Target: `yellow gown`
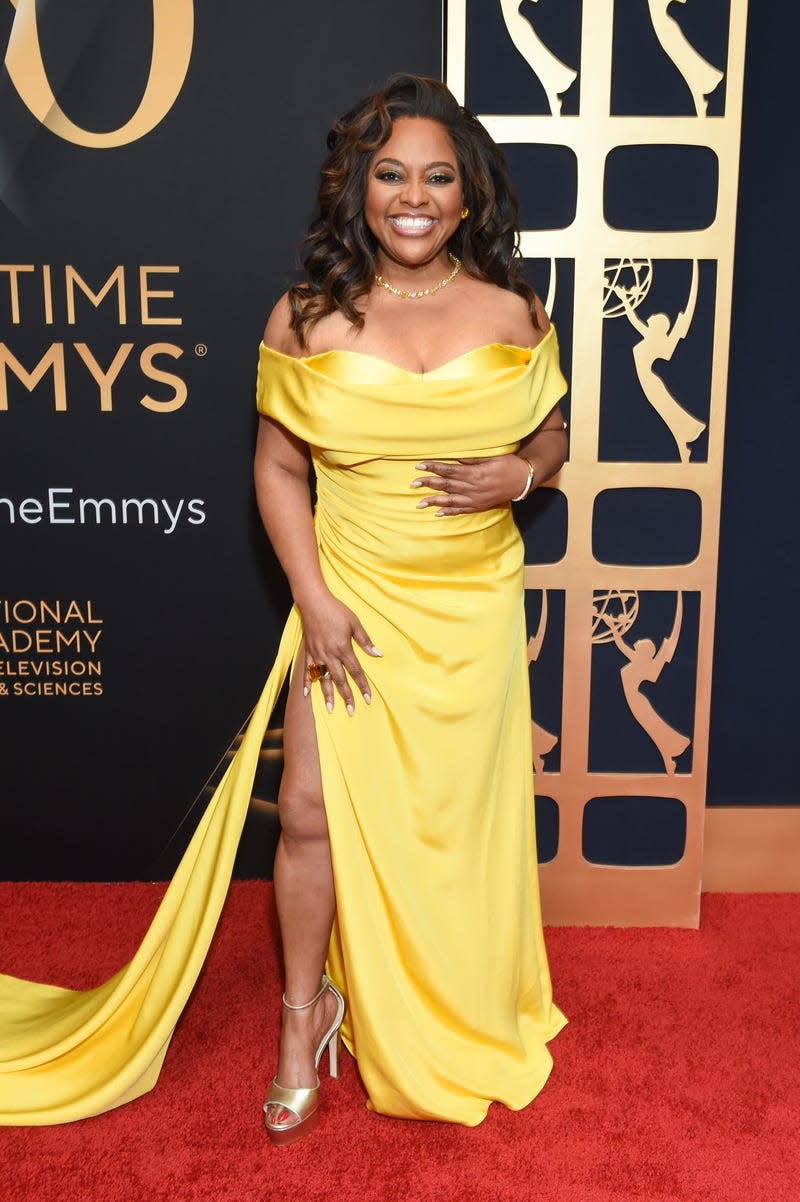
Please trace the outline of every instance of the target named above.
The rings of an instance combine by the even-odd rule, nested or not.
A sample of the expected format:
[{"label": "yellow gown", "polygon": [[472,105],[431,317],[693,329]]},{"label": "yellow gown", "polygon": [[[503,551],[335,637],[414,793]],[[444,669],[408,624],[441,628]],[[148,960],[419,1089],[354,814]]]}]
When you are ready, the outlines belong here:
[{"label": "yellow gown", "polygon": [[[539,909],[530,746],[530,714],[523,602],[523,548],[509,506],[439,519],[410,486],[418,461],[513,452],[565,393],[553,328],[534,350],[497,343],[477,348],[428,373],[415,373],[358,352],[334,351],[297,360],[261,346],[257,391],[258,407],[310,445],[317,476],[316,530],[323,573],[330,590],[357,613],[384,658],[362,657],[374,698],[351,718],[340,703],[328,715],[318,689],[311,690],[331,843],[337,910],[327,970],[348,999],[344,1039],[355,1057],[373,1109],[390,1115],[478,1124],[493,1100],[521,1109],[540,1091],[553,1064],[546,1044],[567,1021],[553,1004]],[[237,754],[211,801],[135,958],[104,986],[81,993],[0,976],[0,1122],[21,1125],[71,1121],[121,1105],[154,1087],[174,1027],[202,965],[228,886],[263,734],[302,634],[298,614],[291,612],[274,666]]]}]

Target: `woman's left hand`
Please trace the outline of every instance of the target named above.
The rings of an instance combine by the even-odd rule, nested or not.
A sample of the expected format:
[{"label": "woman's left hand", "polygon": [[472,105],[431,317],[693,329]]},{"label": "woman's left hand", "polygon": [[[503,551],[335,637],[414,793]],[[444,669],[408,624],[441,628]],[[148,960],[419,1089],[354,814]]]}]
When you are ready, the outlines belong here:
[{"label": "woman's left hand", "polygon": [[514,453],[488,457],[460,459],[454,462],[428,461],[416,465],[418,470],[432,474],[419,477],[412,482],[412,487],[425,487],[435,490],[436,495],[426,496],[418,502],[418,508],[438,506],[437,517],[478,512],[506,505],[524,489],[529,475],[527,462]]}]

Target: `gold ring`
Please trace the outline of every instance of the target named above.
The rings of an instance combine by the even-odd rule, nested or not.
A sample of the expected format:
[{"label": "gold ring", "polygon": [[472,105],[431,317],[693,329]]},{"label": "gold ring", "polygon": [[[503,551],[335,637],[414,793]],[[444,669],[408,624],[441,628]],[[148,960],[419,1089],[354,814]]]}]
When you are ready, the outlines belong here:
[{"label": "gold ring", "polygon": [[330,672],[326,664],[322,663],[310,663],[307,669],[308,678],[312,683],[330,676]]}]

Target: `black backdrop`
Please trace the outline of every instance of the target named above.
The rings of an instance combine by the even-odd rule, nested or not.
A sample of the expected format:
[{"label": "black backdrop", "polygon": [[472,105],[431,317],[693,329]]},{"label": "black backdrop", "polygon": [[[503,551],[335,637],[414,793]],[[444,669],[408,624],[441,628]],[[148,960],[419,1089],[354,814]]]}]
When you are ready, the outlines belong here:
[{"label": "black backdrop", "polygon": [[[76,146],[39,128],[4,72],[0,85],[0,263],[35,265],[37,271],[19,276],[20,321],[13,323],[7,277],[0,273],[0,339],[29,371],[53,342],[64,343],[66,410],[55,413],[49,376],[30,393],[9,373],[8,411],[0,413],[0,498],[9,498],[17,519],[0,502],[1,599],[76,599],[101,619],[102,697],[0,697],[3,756],[0,875],[10,878],[125,879],[161,872],[160,851],[253,703],[268,667],[288,600],[254,516],[250,480],[255,352],[265,316],[293,270],[293,247],[304,230],[329,121],[394,68],[440,73],[442,16],[432,0],[409,0],[390,29],[370,2],[248,6],[246,22],[236,7],[198,5],[190,66],[177,101],[151,134],[109,151]],[[796,110],[791,69],[799,18],[785,2],[769,15],[750,9],[710,762],[710,803],[797,804],[791,735],[797,650],[794,616],[797,386],[790,368],[795,205],[785,146]],[[101,130],[120,126],[137,105],[150,52],[151,20],[144,7],[86,1],[68,6],[38,4],[43,52],[63,107],[78,124]],[[26,497],[46,503],[49,488],[71,489],[69,516],[81,497],[116,499],[119,521],[49,524],[23,521],[18,504]],[[113,294],[96,308],[77,290],[75,325],[66,320],[65,264],[97,290],[118,264],[124,266],[128,321],[121,326]],[[153,361],[187,383],[187,400],[171,412],[154,412],[139,403],[145,392],[163,404],[175,389],[144,377],[138,356],[151,343],[170,343],[183,353]],[[83,342],[106,369],[123,342],[134,345],[113,386],[111,411],[99,412],[98,390],[75,344]],[[178,273],[152,273],[150,287],[175,294],[150,301],[153,315],[181,318],[181,324],[141,325],[139,306],[139,267],[178,266]],[[159,501],[159,524],[128,522],[119,519],[123,497]],[[41,265],[51,265],[54,321],[45,324]],[[7,42],[14,9],[0,11],[0,47]],[[174,511],[185,503],[173,533],[163,501]]]},{"label": "black backdrop", "polygon": [[[11,522],[0,503],[1,599],[90,599],[103,627],[98,649],[103,666],[101,697],[0,697],[3,751],[0,875],[7,878],[125,879],[161,871],[159,852],[252,706],[271,661],[288,600],[253,512],[251,477],[257,347],[266,316],[294,270],[294,250],[310,215],[327,131],[333,119],[396,68],[437,75],[441,72],[441,11],[431,0],[407,0],[390,33],[371,0],[297,5],[196,4],[194,42],[187,77],[173,108],[150,134],[124,147],[100,150],[73,145],[37,126],[4,71],[0,86],[2,193],[0,264],[36,264],[37,272],[19,276],[21,322],[12,324],[8,276],[0,272],[0,339],[30,372],[52,342],[64,342],[67,410],[55,413],[49,376],[30,393],[9,373],[8,412],[0,412],[0,497],[46,501],[49,488],[73,488],[56,500],[146,498],[205,501],[203,524],[135,522],[95,525],[91,509],[85,525]],[[89,1],[37,6],[47,70],[72,121],[94,130],[115,128],[129,117],[141,97],[153,34],[149,6]],[[179,360],[161,355],[156,364],[186,380],[188,400],[173,412],[151,412],[139,403],[144,393],[168,401],[175,389],[144,378],[137,361],[144,346],[165,341],[183,349]],[[66,323],[64,265],[69,263],[96,292],[118,264],[125,265],[128,323],[121,327],[113,295],[95,308],[77,291],[75,326]],[[113,411],[99,412],[98,389],[72,344],[83,341],[106,369],[123,341],[135,344],[112,389]],[[150,286],[176,295],[152,300],[152,314],[182,317],[182,325],[141,326],[138,271],[141,265],[180,266],[179,274],[153,274]],[[44,324],[40,265],[52,266],[53,325]],[[0,47],[7,45],[14,9],[0,8]]]},{"label": "black backdrop", "polygon": [[797,762],[797,692],[800,675],[800,625],[797,620],[800,494],[797,460],[800,437],[800,388],[796,366],[796,272],[799,242],[797,208],[798,169],[793,147],[798,120],[796,50],[800,42],[800,13],[788,0],[765,7],[752,2],[749,7],[729,384],[710,737],[709,804],[800,805]]}]

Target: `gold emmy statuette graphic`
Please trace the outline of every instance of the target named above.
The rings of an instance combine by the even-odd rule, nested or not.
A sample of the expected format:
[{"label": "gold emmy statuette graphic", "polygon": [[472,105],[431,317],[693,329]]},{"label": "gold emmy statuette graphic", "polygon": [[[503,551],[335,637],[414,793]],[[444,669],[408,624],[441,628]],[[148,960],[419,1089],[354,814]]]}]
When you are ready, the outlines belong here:
[{"label": "gold emmy statuette graphic", "polygon": [[63,139],[84,147],[97,148],[120,147],[136,140],[148,133],[166,116],[180,93],[188,70],[193,41],[194,25],[193,0],[153,0],[153,37],[152,56],[145,88],[139,105],[132,117],[119,129],[100,133],[89,131],[75,124],[62,110],[50,86],[40,44],[35,0],[10,0],[16,11],[5,59],[8,74],[18,94],[33,116],[46,128]]},{"label": "gold emmy statuette graphic", "polygon": [[[555,299],[555,263],[559,263],[557,323],[570,378],[570,448],[568,461],[553,482],[568,504],[566,550],[559,562],[525,566],[525,588],[564,592],[563,665],[557,770],[548,770],[544,760],[555,736],[534,727],[532,735],[538,786],[558,806],[559,840],[555,857],[540,867],[544,913],[548,923],[697,926],[703,877],[710,697],[747,5],[746,0],[732,0],[703,14],[718,47],[727,46],[726,62],[707,62],[683,30],[703,0],[685,0],[685,9],[667,0],[625,0],[640,9],[636,32],[647,55],[662,55],[666,70],[652,80],[654,90],[675,71],[693,102],[672,115],[649,115],[654,97],[643,97],[640,115],[616,115],[611,107],[633,46],[615,43],[619,0],[558,0],[547,16],[579,31],[579,62],[563,63],[553,52],[535,6],[511,0],[486,0],[480,22],[494,21],[494,39],[470,36],[476,6],[453,0],[447,6],[447,83],[462,103],[521,55],[545,92],[550,113],[536,112],[522,85],[509,82],[512,112],[477,114],[498,144],[567,147],[577,160],[577,189],[563,226],[521,230],[521,252],[526,259],[551,261],[548,312]],[[646,147],[652,159],[664,148],[705,148],[716,157],[717,184],[676,179],[675,188],[716,189],[698,198],[715,217],[705,228],[663,228],[663,194],[657,228],[617,228],[606,219],[609,158],[620,148]],[[595,553],[597,499],[609,490],[659,490],[665,513],[677,491],[697,495],[701,517],[697,555],[678,565],[659,552],[657,530],[646,562],[600,562]],[[676,799],[686,812],[685,846],[677,863],[591,863],[584,855],[584,810],[594,798],[647,798],[643,813],[674,813]],[[659,417],[676,448],[670,461],[653,462],[652,448],[642,442],[624,463],[606,458],[610,415],[621,421],[615,373],[603,355],[620,354],[620,340],[609,336],[609,321],[631,326],[630,365],[640,403]],[[638,726],[658,750],[659,771],[590,771],[590,731],[603,729],[593,708],[605,703],[591,670],[604,659],[619,666],[608,687],[622,689],[634,747]],[[678,672],[696,682],[692,731],[674,730],[658,710]],[[639,603],[649,592],[675,596],[675,614],[668,637],[654,640]],[[666,263],[684,265],[687,291],[664,312],[653,312],[651,293]],[[546,600],[528,649],[531,663],[539,656],[547,624]],[[579,113],[562,114],[562,100],[576,79],[580,85]],[[697,339],[686,338],[695,324],[710,331],[710,344],[698,354]],[[724,110],[709,117],[708,100],[724,83]],[[629,559],[627,529],[621,526],[610,541]],[[637,191],[637,210],[646,214],[650,200],[646,186]],[[711,376],[694,381],[703,357]],[[706,457],[701,460],[695,445],[702,434]],[[691,411],[703,401],[702,420]]]},{"label": "gold emmy statuette graphic", "polygon": [[[696,50],[685,36],[676,18],[666,12],[673,0],[648,0],[651,21],[657,37],[664,51],[680,73],[691,93],[697,116],[705,116],[707,111],[706,97],[716,89],[724,77],[724,73],[705,60]],[[674,0],[680,4],[685,4],[687,0]]]},{"label": "gold emmy statuette graphic", "polygon": [[[672,728],[657,712],[648,698],[640,692],[643,682],[656,683],[666,664],[671,662],[678,642],[683,613],[683,601],[681,591],[677,595],[675,618],[672,631],[657,650],[654,642],[648,638],[638,638],[629,645],[623,636],[633,627],[638,610],[638,593],[615,593],[600,596],[593,609],[593,641],[597,643],[612,640],[628,662],[620,668],[620,678],[625,698],[632,715],[656,746],[663,760],[665,772],[673,774],[676,768],[676,760],[690,745],[691,739]],[[622,609],[616,613],[611,603],[617,598],[622,602]],[[600,623],[605,627],[604,631],[598,628]]]},{"label": "gold emmy statuette graphic", "polygon": [[[558,736],[544,728],[532,720],[532,749],[534,769],[538,773],[544,772],[544,757],[558,744]],[[542,648],[547,628],[548,614],[547,590],[542,590],[542,598],[540,616],[537,631],[528,639],[528,660],[529,664],[537,661]]]},{"label": "gold emmy statuette graphic", "polygon": [[638,307],[648,294],[652,282],[653,266],[650,259],[623,258],[607,263],[604,274],[603,315],[607,318],[614,318],[626,314],[626,303],[634,309]]},{"label": "gold emmy statuette graphic", "polygon": [[550,317],[552,315],[556,297],[557,289],[557,264],[556,259],[551,257],[550,260],[550,269],[547,294],[545,300],[545,310]]},{"label": "gold emmy statuette graphic", "polygon": [[593,645],[613,642],[612,626],[622,635],[626,634],[636,621],[639,611],[639,595],[637,590],[625,590],[616,589],[594,595],[592,606],[592,626],[591,637]]},{"label": "gold emmy statuette graphic", "polygon": [[503,18],[512,42],[538,79],[546,94],[552,115],[561,115],[561,94],[567,91],[577,77],[577,72],[559,60],[539,37],[531,21],[521,14],[519,0],[500,0]]},{"label": "gold emmy statuette graphic", "polygon": [[[686,307],[677,317],[671,326],[669,316],[663,313],[655,313],[643,321],[635,311],[649,289],[653,269],[650,263],[645,286],[638,274],[630,287],[623,282],[624,262],[613,263],[607,272],[604,302],[604,317],[615,317],[624,312],[641,339],[634,347],[632,352],[637,374],[643,393],[655,411],[667,426],[676,443],[681,461],[688,462],[690,458],[690,446],[707,427],[678,403],[654,369],[654,364],[659,360],[670,360],[680,341],[686,337],[694,314],[698,288],[698,265],[696,259],[692,263],[692,279]],[[611,295],[618,297],[619,305],[608,306],[605,298]]]}]

